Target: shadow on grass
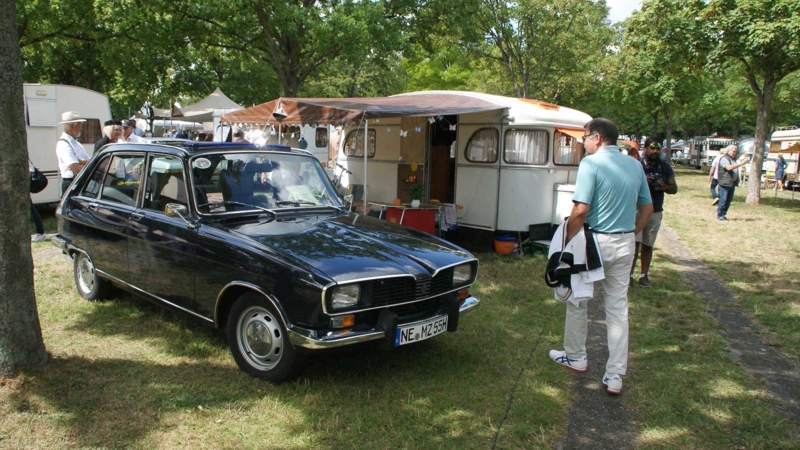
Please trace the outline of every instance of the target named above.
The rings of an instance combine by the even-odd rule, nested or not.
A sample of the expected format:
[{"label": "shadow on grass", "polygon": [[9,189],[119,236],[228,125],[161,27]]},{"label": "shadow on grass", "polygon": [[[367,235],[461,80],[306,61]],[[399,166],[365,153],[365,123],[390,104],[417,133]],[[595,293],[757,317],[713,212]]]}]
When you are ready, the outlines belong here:
[{"label": "shadow on grass", "polygon": [[[231,358],[222,333],[194,319],[169,311],[137,296],[117,291],[112,300],[95,303],[62,324],[69,336],[87,339],[86,351],[57,355],[46,369],[25,372],[26,382],[13,399],[13,409],[28,408],[27,415],[49,408],[53,423],[81,447],[151,446],[175,434],[180,427],[193,426],[206,446],[291,448],[277,441],[260,441],[258,424],[269,423],[279,429],[269,432],[287,442],[305,439],[297,448],[351,448],[356,435],[362,448],[486,448],[505,409],[509,391],[544,322],[559,330],[563,313],[553,308],[552,291],[544,288],[539,275],[544,259],[482,257],[483,278],[474,289],[483,301],[482,309],[463,317],[458,331],[431,340],[387,351],[368,344],[306,354],[298,380],[273,386],[240,372]],[[565,427],[563,420],[568,400],[561,394],[570,378],[547,360],[545,341],[524,374],[499,442],[503,448],[552,447]],[[238,424],[217,425],[219,420],[227,421],[232,409],[241,417]],[[100,347],[102,353],[82,356]],[[251,431],[238,431],[238,427],[252,427]]]},{"label": "shadow on grass", "polygon": [[752,379],[733,359],[718,326],[707,310],[706,303],[695,292],[692,286],[675,267],[678,261],[668,256],[658,256],[654,263],[655,273],[651,275],[652,289],[631,289],[631,346],[630,395],[625,402],[637,411],[639,430],[638,444],[642,446],[709,448],[789,448],[791,441],[791,426],[773,413],[776,403],[765,395],[761,381]]}]

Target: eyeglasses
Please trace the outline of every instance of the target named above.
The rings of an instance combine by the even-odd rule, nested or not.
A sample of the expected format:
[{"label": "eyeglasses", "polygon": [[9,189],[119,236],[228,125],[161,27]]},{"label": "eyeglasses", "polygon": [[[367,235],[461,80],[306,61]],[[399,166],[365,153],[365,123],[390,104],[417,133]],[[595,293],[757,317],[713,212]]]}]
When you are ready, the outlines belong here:
[{"label": "eyeglasses", "polygon": [[657,149],[661,149],[662,147],[663,146],[659,143],[655,142],[651,142],[648,146],[648,147]]},{"label": "eyeglasses", "polygon": [[581,140],[583,142],[585,142],[587,138],[589,138],[598,134],[596,133],[592,133],[594,134],[584,135],[583,136]]}]

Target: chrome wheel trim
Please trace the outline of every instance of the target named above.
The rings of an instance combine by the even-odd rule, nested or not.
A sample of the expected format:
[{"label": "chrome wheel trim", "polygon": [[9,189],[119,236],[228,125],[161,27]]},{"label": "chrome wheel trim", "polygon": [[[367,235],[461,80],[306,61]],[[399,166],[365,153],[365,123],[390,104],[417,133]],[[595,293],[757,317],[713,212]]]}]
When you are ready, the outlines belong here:
[{"label": "chrome wheel trim", "polygon": [[266,371],[274,369],[280,362],[285,344],[283,333],[277,318],[265,308],[260,306],[251,306],[241,313],[237,321],[236,332],[238,346],[245,360],[256,369]]},{"label": "chrome wheel trim", "polygon": [[81,254],[78,264],[78,283],[80,288],[83,293],[87,294],[91,293],[94,287],[94,283],[95,279],[94,274],[94,268],[92,263],[87,256]]}]

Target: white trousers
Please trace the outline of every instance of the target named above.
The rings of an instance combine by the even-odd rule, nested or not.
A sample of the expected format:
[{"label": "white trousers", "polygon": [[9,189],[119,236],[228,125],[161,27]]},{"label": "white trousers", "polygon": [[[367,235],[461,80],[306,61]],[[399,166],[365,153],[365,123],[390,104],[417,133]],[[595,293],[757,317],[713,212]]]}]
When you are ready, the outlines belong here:
[{"label": "white trousers", "polygon": [[[605,280],[595,282],[595,288],[602,284],[606,317],[607,341],[609,356],[606,366],[606,373],[625,375],[627,367],[628,347],[628,306],[627,293],[630,277],[630,268],[633,260],[635,245],[635,237],[633,233],[609,235],[596,233],[595,237],[599,246],[605,275]],[[583,359],[586,355],[586,342],[588,323],[588,299],[576,306],[567,301],[564,337],[564,347],[568,357],[575,359]]]}]

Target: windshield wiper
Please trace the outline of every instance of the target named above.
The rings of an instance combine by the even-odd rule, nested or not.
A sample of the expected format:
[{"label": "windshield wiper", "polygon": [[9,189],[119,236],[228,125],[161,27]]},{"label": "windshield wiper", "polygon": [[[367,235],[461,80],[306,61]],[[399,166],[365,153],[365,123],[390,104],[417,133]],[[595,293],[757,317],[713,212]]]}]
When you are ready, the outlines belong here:
[{"label": "windshield wiper", "polygon": [[320,206],[324,206],[326,205],[321,205],[317,203],[308,201],[300,200],[284,200],[282,201],[278,201],[277,200],[276,205],[280,206],[291,205],[296,206],[298,207],[302,205]]},{"label": "windshield wiper", "polygon": [[220,202],[210,202],[198,205],[197,207],[198,209],[205,206],[218,205],[235,205],[247,207],[256,209],[267,213],[272,216],[272,220],[277,217],[277,213],[270,209],[255,205],[248,204],[240,202],[234,201],[224,201]]}]

